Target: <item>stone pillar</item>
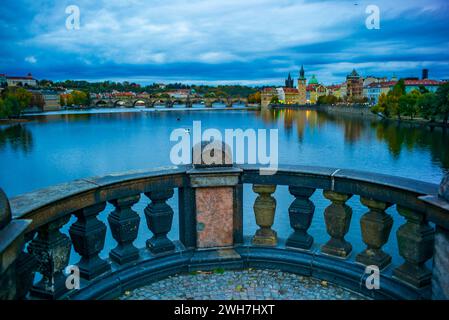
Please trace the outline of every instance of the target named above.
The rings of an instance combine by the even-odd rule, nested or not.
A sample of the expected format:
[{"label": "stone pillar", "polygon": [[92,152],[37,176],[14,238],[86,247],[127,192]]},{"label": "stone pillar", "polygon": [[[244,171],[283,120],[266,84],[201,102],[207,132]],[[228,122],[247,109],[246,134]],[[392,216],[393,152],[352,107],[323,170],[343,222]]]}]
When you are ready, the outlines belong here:
[{"label": "stone pillar", "polygon": [[69,231],[75,251],[80,254],[81,258],[77,265],[79,267],[81,277],[90,280],[106,272],[110,271],[110,264],[99,257],[99,254],[104,247],[106,231],[106,225],[97,219],[97,215],[105,209],[106,203],[102,202],[77,211],[74,213],[78,220],[71,226]]},{"label": "stone pillar", "polygon": [[349,230],[352,214],[352,209],[344,203],[351,197],[351,195],[339,193],[332,191],[324,191],[323,195],[333,203],[327,207],[324,214],[327,232],[332,238],[320,248],[322,252],[328,254],[344,258],[348,257],[352,250],[352,245],[343,238]]},{"label": "stone pillar", "polygon": [[241,202],[242,191],[240,181],[241,169],[233,167],[231,150],[226,144],[217,141],[211,142],[203,141],[193,146],[193,168],[187,172],[194,197],[194,209],[196,236],[196,251],[191,260],[193,269],[210,269],[218,260],[225,267],[243,267],[243,263],[239,254],[234,250],[234,246],[241,243],[243,238],[243,232]]},{"label": "stone pillar", "polygon": [[18,264],[17,261],[22,254],[25,230],[29,225],[31,221],[29,220],[12,220],[11,211],[8,198],[0,187],[0,300],[3,300],[21,298],[21,293],[20,289],[17,285],[17,279],[18,273],[17,268]]},{"label": "stone pillar", "polygon": [[109,254],[111,260],[121,265],[138,259],[139,255],[138,249],[133,245],[133,241],[137,238],[140,221],[140,217],[136,212],[132,210],[132,206],[140,200],[140,195],[136,195],[109,201],[114,205],[115,209],[109,216],[108,219],[112,235],[118,244]]},{"label": "stone pillar", "polygon": [[60,233],[60,228],[66,224],[69,220],[70,216],[66,215],[38,228],[38,236],[29,244],[28,249],[29,253],[35,257],[38,262],[38,270],[43,276],[42,280],[31,289],[31,295],[39,298],[48,299],[57,299],[67,292],[65,284],[66,277],[63,272],[69,261],[71,246],[71,241],[65,234]]},{"label": "stone pillar", "polygon": [[393,270],[393,275],[397,278],[415,287],[420,288],[430,284],[432,272],[424,266],[425,262],[431,258],[433,254],[434,236],[434,230],[428,223],[423,213],[414,211],[403,207],[398,206],[398,212],[407,219],[406,223],[399,228],[397,232],[397,238],[400,255],[405,259],[405,263]]},{"label": "stone pillar", "polygon": [[295,199],[289,207],[289,212],[290,224],[294,231],[287,240],[286,246],[307,249],[311,247],[313,243],[313,237],[308,234],[307,231],[311,224],[315,209],[313,202],[309,199],[316,190],[312,188],[298,187],[289,186],[290,193],[295,196]]},{"label": "stone pillar", "polygon": [[384,211],[391,206],[391,204],[367,198],[361,197],[361,203],[369,208],[371,210],[363,215],[360,221],[363,241],[368,246],[365,250],[356,256],[356,261],[357,261],[365,265],[375,265],[382,269],[391,263],[391,256],[386,253],[382,250],[382,246],[387,243],[393,224],[393,220],[391,216]]},{"label": "stone pillar", "polygon": [[276,207],[276,199],[270,195],[275,192],[277,186],[273,185],[253,185],[253,191],[259,194],[255,201],[254,206],[254,211],[257,225],[260,227],[256,232],[252,240],[252,245],[271,246],[277,246],[277,233],[273,230],[271,228],[274,222],[275,211]]},{"label": "stone pillar", "polygon": [[236,227],[241,230],[241,223],[234,220],[235,206],[234,208],[236,190],[239,183],[239,176],[242,170],[235,168],[216,168],[212,169],[193,169],[188,172],[190,179],[191,186],[194,190],[195,198],[196,220],[196,247],[200,249],[233,247],[234,243],[234,236],[239,236],[234,233]]},{"label": "stone pillar", "polygon": [[153,254],[157,254],[167,252],[174,251],[175,247],[172,241],[168,239],[167,234],[171,230],[174,212],[172,208],[165,202],[172,197],[174,193],[173,189],[168,189],[166,190],[149,192],[144,194],[153,201],[145,208],[145,215],[148,227],[153,234],[153,237],[146,242],[148,248]]}]

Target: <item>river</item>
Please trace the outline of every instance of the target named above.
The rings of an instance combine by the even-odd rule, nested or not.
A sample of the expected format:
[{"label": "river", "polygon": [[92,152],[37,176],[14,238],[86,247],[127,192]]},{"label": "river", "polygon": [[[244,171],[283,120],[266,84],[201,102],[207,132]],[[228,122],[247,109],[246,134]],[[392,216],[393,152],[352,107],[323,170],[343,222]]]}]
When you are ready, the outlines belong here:
[{"label": "river", "polygon": [[[300,164],[365,170],[439,183],[443,175],[449,168],[449,133],[437,128],[432,131],[428,128],[358,118],[351,116],[337,116],[315,111],[297,110],[246,111],[238,110],[189,110],[182,108],[172,109],[116,110],[65,112],[30,116],[27,123],[0,127],[0,185],[10,197],[39,188],[76,179],[124,171],[170,165],[170,149],[175,144],[168,139],[175,128],[192,128],[193,121],[201,121],[203,129],[216,128],[223,132],[227,129],[279,129],[279,164]],[[275,195],[278,201],[274,228],[282,238],[288,236],[291,230],[288,220],[287,209],[293,198],[285,187],[278,187]],[[312,197],[316,205],[315,219],[309,232],[321,243],[327,239],[322,213],[329,202],[322,197],[321,191],[317,191]],[[252,209],[255,195],[249,186],[245,186],[244,216],[245,234],[252,234],[256,229]],[[348,203],[354,210],[350,232],[347,237],[348,241],[360,242],[359,217],[367,210],[359,204],[358,197],[353,197]],[[135,244],[142,247],[149,236],[142,211],[149,201],[144,197],[134,208],[141,216],[141,233]],[[403,219],[391,208],[395,223],[387,251],[396,245],[394,238],[395,230]],[[177,239],[177,216],[170,237]],[[112,208],[110,204],[100,216],[103,221]],[[169,201],[176,211],[176,196]],[[108,230],[108,241],[113,241]],[[364,248],[355,246],[354,251]]]}]

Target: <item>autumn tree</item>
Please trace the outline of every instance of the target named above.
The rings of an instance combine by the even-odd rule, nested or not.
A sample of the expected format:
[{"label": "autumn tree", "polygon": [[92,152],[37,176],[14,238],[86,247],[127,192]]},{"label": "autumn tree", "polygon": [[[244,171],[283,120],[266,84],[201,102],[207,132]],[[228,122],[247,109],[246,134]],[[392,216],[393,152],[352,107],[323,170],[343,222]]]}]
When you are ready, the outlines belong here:
[{"label": "autumn tree", "polygon": [[0,116],[3,118],[7,118],[20,116],[21,112],[31,104],[32,98],[32,94],[26,90],[22,88],[18,87],[13,87],[15,88],[11,88],[5,89],[2,93],[2,102],[0,106]]}]

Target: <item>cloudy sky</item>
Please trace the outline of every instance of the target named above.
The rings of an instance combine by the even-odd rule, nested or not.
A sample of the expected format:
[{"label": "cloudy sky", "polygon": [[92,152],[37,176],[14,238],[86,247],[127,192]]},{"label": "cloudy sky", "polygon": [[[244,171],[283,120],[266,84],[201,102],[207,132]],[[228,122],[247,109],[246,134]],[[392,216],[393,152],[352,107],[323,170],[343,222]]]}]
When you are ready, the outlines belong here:
[{"label": "cloudy sky", "polygon": [[[300,65],[304,64],[307,77],[316,74],[318,79],[327,84],[340,82],[355,67],[363,75],[390,76],[419,76],[422,68],[429,68],[431,78],[449,79],[449,0],[353,0],[349,1],[255,0],[106,0],[99,1],[87,0],[54,1],[34,0],[2,0],[0,7],[0,73],[19,75],[31,72],[36,78],[57,80],[76,79],[95,80],[134,81],[144,84],[155,82],[217,83],[264,84],[281,84],[289,71],[296,78]],[[66,21],[69,17],[65,10],[69,5],[76,5],[80,11],[80,30],[67,30]],[[369,15],[366,10],[369,5],[376,5],[380,10],[380,29],[367,29],[365,22]]]}]

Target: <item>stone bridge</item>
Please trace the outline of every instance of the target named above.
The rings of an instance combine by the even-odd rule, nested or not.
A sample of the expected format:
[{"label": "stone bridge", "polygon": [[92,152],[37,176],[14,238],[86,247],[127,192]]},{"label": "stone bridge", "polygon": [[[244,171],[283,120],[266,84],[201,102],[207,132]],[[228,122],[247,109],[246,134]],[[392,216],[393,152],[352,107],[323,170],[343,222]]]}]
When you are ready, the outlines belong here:
[{"label": "stone bridge", "polygon": [[212,108],[214,103],[218,103],[226,105],[226,107],[231,107],[236,104],[248,106],[248,100],[245,98],[234,97],[222,98],[207,98],[197,97],[177,98],[137,97],[118,97],[94,99],[92,101],[92,105],[97,106],[117,107],[120,106],[130,108],[134,108],[138,103],[143,104],[147,108],[153,108],[156,106],[164,106],[171,109],[175,105],[184,105],[188,108],[190,108],[195,104],[204,104],[205,107]]}]

